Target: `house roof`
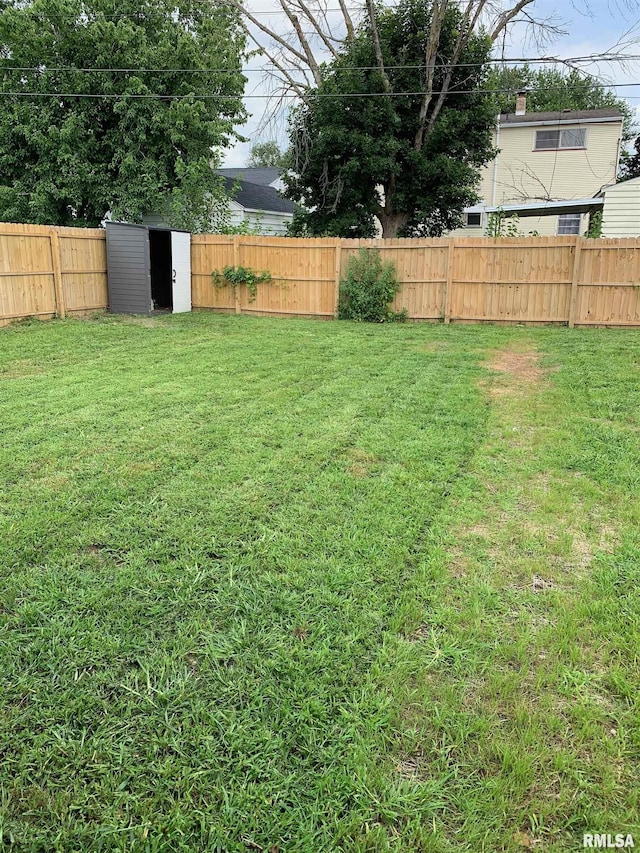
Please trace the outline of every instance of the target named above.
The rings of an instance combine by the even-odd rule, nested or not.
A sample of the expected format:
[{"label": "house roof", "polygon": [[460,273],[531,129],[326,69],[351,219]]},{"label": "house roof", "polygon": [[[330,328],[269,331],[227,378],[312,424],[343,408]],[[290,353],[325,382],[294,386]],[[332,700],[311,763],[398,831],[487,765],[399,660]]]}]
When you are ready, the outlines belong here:
[{"label": "house roof", "polygon": [[277,180],[280,176],[280,170],[276,167],[240,167],[236,168],[222,168],[217,171],[225,177],[240,178],[251,183],[264,186],[268,186]]},{"label": "house roof", "polygon": [[[293,202],[282,197],[275,188],[254,183],[229,176],[223,175],[226,191],[236,202],[246,209],[260,211],[293,214],[295,208]],[[237,192],[233,191],[239,185]]]},{"label": "house roof", "polygon": [[618,108],[605,108],[594,110],[565,110],[531,113],[526,113],[522,115],[517,115],[513,113],[500,114],[500,126],[531,124],[554,124],[570,123],[623,121],[623,116]]}]

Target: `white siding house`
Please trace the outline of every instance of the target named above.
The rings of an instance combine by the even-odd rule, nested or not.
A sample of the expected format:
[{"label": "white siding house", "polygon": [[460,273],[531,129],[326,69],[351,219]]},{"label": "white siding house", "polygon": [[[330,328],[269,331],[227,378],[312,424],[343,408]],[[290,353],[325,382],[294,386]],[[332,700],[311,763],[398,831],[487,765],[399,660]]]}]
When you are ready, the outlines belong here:
[{"label": "white siding house", "polygon": [[289,223],[293,220],[294,203],[279,194],[284,186],[277,167],[263,168],[244,167],[217,170],[225,180],[227,192],[231,198],[229,206],[230,212],[230,224],[235,226],[247,222],[251,228],[258,228],[262,235],[285,235]]},{"label": "white siding house", "polygon": [[[554,202],[589,199],[597,195],[603,187],[615,182],[622,138],[623,117],[617,109],[526,113],[526,98],[518,98],[517,113],[500,114],[493,136],[493,144],[498,150],[498,156],[482,170],[479,192],[482,200],[465,212],[467,227],[452,232],[457,236],[479,236],[484,235],[490,210],[501,207],[507,210],[519,206],[540,205],[546,202],[551,210]],[[542,235],[567,234],[582,234],[588,226],[588,215],[583,211],[528,217],[520,226],[523,231],[535,230]]]},{"label": "white siding house", "polygon": [[[226,193],[229,197],[229,225],[239,226],[246,222],[250,228],[259,230],[259,234],[281,236],[286,235],[288,224],[293,220],[294,204],[279,193],[284,187],[277,168],[248,168],[241,168],[216,170],[224,179]],[[166,217],[159,213],[151,213],[142,219],[143,224],[151,226],[166,226]]]},{"label": "white siding house", "polygon": [[602,222],[602,237],[640,237],[640,178],[635,178],[607,188],[604,193],[604,198]]}]

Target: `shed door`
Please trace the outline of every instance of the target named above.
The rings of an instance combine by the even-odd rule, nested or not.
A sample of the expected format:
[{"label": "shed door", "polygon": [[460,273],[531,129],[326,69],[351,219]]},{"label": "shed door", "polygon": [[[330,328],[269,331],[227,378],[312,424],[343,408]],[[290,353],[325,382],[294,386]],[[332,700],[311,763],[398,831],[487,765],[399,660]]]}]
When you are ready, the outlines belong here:
[{"label": "shed door", "polygon": [[107,222],[106,227],[107,261],[108,273],[109,309],[111,313],[149,314],[152,309],[149,241],[147,228],[143,226]]},{"label": "shed door", "polygon": [[171,231],[171,238],[173,291],[173,313],[191,311],[191,260],[190,256],[191,246],[191,235],[187,232]]}]

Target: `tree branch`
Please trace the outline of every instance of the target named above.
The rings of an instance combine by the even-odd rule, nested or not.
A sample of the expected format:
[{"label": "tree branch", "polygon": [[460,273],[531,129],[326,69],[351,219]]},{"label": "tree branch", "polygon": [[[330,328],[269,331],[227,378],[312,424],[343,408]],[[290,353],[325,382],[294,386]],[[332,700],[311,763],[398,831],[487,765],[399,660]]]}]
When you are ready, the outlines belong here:
[{"label": "tree branch", "polygon": [[468,5],[461,23],[456,41],[442,85],[440,94],[430,118],[426,129],[427,135],[432,130],[444,104],[445,100],[449,93],[454,70],[463,50],[465,43],[477,24],[488,0],[480,0],[472,16],[473,6],[472,1]]},{"label": "tree branch", "polygon": [[285,0],[280,0],[280,4],[295,30],[297,36],[306,57],[306,61],[312,73],[315,83],[319,86],[322,82],[322,77],[319,66],[315,58],[309,43],[303,31],[298,18],[293,12]]},{"label": "tree branch", "polygon": [[345,4],[344,0],[338,0],[344,19],[347,32],[347,39],[351,41],[354,37],[355,31],[352,19]]},{"label": "tree branch", "polygon": [[338,52],[332,43],[333,40],[326,34],[309,8],[302,0],[296,0],[296,4],[304,14],[311,24],[320,39],[330,52],[334,58],[338,58]]},{"label": "tree branch", "polygon": [[[283,48],[305,64],[309,61],[306,56],[290,44],[282,37],[269,27],[262,23],[251,14],[241,3],[236,0],[229,0],[229,2],[263,33],[271,38]],[[245,31],[248,31],[246,27],[245,25]]]},{"label": "tree branch", "polygon": [[426,116],[433,96],[433,83],[435,75],[435,65],[442,27],[447,10],[448,0],[438,0],[433,4],[431,21],[425,51],[425,66],[427,73],[427,77],[425,85],[425,90],[418,117],[418,127],[414,140],[414,150],[420,151],[423,145],[425,133]]},{"label": "tree branch", "polygon": [[524,8],[534,2],[534,0],[519,0],[513,8],[502,13],[494,24],[494,27],[490,35],[491,41],[495,42],[511,21],[513,21]]},{"label": "tree branch", "polygon": [[377,65],[380,72],[385,93],[390,93],[392,89],[388,76],[385,69],[380,40],[378,31],[374,4],[373,0],[367,0],[367,8],[371,31],[375,52]]}]

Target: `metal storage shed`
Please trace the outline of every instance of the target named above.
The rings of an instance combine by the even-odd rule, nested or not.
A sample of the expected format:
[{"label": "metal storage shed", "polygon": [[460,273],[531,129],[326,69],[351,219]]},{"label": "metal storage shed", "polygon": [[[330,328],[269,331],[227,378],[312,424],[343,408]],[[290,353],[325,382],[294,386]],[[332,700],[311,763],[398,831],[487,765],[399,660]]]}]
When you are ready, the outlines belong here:
[{"label": "metal storage shed", "polygon": [[125,223],[106,222],[106,233],[109,303],[109,312],[115,313],[151,314],[155,311],[178,313],[191,311],[191,287],[190,236],[189,232]]}]

